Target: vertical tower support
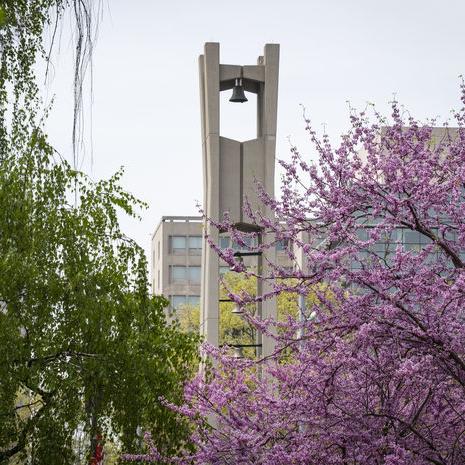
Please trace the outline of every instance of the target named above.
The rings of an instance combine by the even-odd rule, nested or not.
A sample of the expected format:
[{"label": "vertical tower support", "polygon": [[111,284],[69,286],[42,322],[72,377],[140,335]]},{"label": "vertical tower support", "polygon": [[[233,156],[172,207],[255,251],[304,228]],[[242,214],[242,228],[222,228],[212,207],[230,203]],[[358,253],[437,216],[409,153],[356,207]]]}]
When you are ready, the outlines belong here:
[{"label": "vertical tower support", "polygon": [[[199,57],[203,158],[204,213],[206,217],[216,221],[221,220],[226,211],[239,230],[260,232],[260,241],[267,243],[273,240],[243,213],[244,197],[251,203],[252,210],[267,216],[273,214],[258,198],[254,179],[262,184],[269,195],[274,196],[274,182],[279,62],[279,44],[266,44],[263,56],[259,57],[256,65],[236,65],[220,64],[219,43],[205,43],[204,54]],[[220,136],[220,92],[231,89],[240,77],[245,91],[257,94],[257,138],[242,142]],[[201,307],[201,333],[209,343],[215,346],[219,346],[219,266],[217,254],[204,242],[202,262]],[[269,299],[258,306],[258,314],[264,318],[277,316],[275,299]],[[263,276],[268,275],[268,262],[275,263],[275,246],[265,250],[259,259]],[[205,220],[204,231],[213,242],[218,243],[219,231]],[[274,346],[272,338],[264,336],[262,340],[262,355],[266,356],[273,352]],[[258,282],[258,293],[268,293],[270,286],[269,281]]]}]

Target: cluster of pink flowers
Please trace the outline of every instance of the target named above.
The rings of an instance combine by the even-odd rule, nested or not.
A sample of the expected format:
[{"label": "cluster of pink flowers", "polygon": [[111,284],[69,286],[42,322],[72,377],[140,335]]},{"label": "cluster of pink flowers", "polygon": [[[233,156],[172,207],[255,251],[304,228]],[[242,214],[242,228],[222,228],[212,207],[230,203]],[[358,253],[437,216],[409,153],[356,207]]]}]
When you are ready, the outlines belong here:
[{"label": "cluster of pink flowers", "polygon": [[[249,212],[276,240],[290,239],[295,250],[302,247],[306,265],[293,273],[295,280],[277,280],[272,294],[290,291],[303,296],[316,291],[320,302],[306,309],[306,319],[287,323],[289,329],[276,336],[276,353],[265,361],[233,360],[224,350],[205,347],[215,362],[208,376],[200,375],[186,386],[185,403],[178,412],[189,417],[195,426],[192,438],[196,451],[172,460],[182,463],[225,465],[311,465],[464,465],[465,454],[465,109],[455,113],[455,129],[434,129],[434,122],[423,124],[403,114],[395,101],[389,123],[374,111],[374,125],[363,112],[351,115],[351,129],[337,148],[332,146],[327,136],[318,137],[307,120],[307,129],[319,157],[316,163],[303,160],[295,147],[290,162],[281,163],[285,170],[281,200],[271,199],[262,190],[261,198],[274,211],[274,217],[263,219]],[[274,277],[290,275],[276,265],[271,269]],[[234,266],[235,256],[219,251]],[[302,241],[302,231],[311,241]],[[462,101],[465,105],[465,92],[462,86]]]}]

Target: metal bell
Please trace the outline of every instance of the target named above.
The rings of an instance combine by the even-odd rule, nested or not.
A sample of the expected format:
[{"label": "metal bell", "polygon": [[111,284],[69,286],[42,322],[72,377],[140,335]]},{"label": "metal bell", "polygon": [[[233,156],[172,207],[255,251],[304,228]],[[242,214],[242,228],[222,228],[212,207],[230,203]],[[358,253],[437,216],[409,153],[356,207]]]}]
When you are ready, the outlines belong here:
[{"label": "metal bell", "polygon": [[233,92],[231,98],[228,100],[231,102],[236,102],[243,103],[248,101],[248,100],[245,95],[243,86],[242,82],[242,78],[236,78],[234,87],[233,88]]},{"label": "metal bell", "polygon": [[237,347],[233,347],[234,352],[233,354],[233,358],[238,359],[242,359],[244,358],[243,347],[239,347],[235,346]]},{"label": "metal bell", "polygon": [[[239,266],[242,266],[244,263],[243,257],[241,256],[236,256],[236,261]],[[235,271],[235,265],[231,265],[230,267],[230,271]]]},{"label": "metal bell", "polygon": [[243,309],[242,309],[238,303],[235,303],[234,308],[231,313],[234,314],[239,315],[244,313]]}]

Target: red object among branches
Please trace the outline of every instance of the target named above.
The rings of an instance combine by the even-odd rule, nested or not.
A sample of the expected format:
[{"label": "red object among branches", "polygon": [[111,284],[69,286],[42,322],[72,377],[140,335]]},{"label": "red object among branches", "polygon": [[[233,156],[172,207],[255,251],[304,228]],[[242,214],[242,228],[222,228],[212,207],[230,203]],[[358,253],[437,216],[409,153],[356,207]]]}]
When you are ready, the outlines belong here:
[{"label": "red object among branches", "polygon": [[91,457],[90,465],[103,465],[104,456],[103,445],[103,439],[101,435],[97,435],[96,438],[96,444],[94,454],[92,458]]}]

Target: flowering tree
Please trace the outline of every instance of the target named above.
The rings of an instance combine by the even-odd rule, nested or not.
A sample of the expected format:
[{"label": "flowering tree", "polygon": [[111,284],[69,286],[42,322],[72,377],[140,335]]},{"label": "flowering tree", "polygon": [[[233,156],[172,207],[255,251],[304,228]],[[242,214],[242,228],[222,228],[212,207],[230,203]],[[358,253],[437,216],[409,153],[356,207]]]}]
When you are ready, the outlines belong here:
[{"label": "flowering tree", "polygon": [[[375,124],[369,122],[365,112],[351,115],[351,129],[335,149],[327,136],[319,138],[307,120],[307,130],[318,154],[318,163],[307,163],[293,147],[291,163],[282,163],[285,171],[280,202],[261,192],[261,197],[275,214],[271,219],[248,213],[278,240],[291,239],[295,251],[304,250],[305,263],[296,264],[292,281],[279,279],[290,274],[276,267],[272,268],[273,293],[256,297],[243,293],[230,296],[242,305],[289,291],[303,296],[323,282],[327,286],[316,304],[306,310],[307,318],[301,323],[291,318],[278,333],[276,353],[266,360],[233,360],[225,349],[204,348],[217,361],[209,376],[196,378],[185,390],[186,405],[174,408],[191,419],[197,427],[192,437],[197,450],[175,460],[183,463],[220,464],[455,465],[465,463],[465,117],[465,109],[454,113],[457,129],[433,129],[434,123],[421,124],[392,104],[392,120],[386,120],[374,111]],[[227,249],[218,253],[240,271],[241,266]],[[274,322],[255,322],[263,330],[273,334]],[[145,460],[160,459],[153,447]],[[230,234],[241,235],[225,222]],[[462,100],[465,105],[465,92],[462,86]]]}]

